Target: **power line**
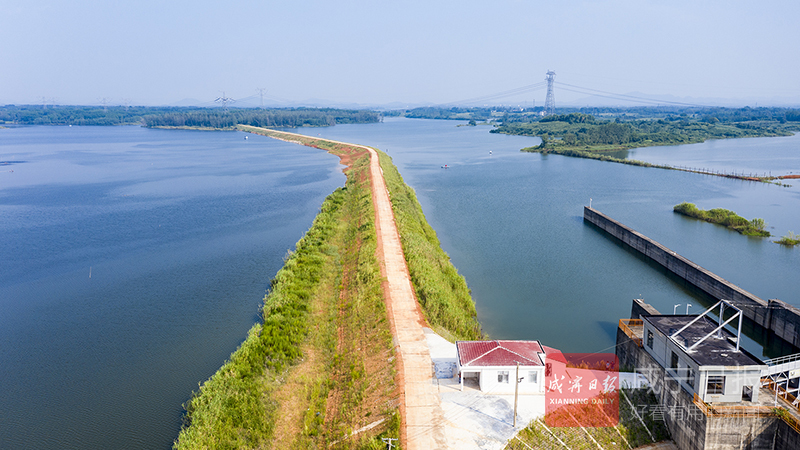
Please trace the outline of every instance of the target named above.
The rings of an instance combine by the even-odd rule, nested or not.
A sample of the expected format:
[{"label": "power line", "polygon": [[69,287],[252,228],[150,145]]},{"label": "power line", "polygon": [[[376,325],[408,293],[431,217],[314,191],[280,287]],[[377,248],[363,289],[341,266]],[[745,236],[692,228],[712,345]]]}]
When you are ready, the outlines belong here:
[{"label": "power line", "polygon": [[[689,103],[652,99],[624,94],[620,94],[572,85],[570,84],[559,82],[558,84],[562,89],[583,94],[593,95],[620,100],[636,101],[644,103],[661,104],[670,104],[682,106],[688,106],[701,107],[706,105],[693,104]],[[567,86],[587,92],[576,91],[564,87]]]},{"label": "power line", "polygon": [[473,98],[458,101],[436,104],[435,107],[447,105],[462,104],[479,103],[520,94],[530,92],[544,87],[546,82],[540,82],[530,85],[528,85],[505,91]]},{"label": "power line", "polygon": [[546,76],[545,81],[500,92],[466,99],[452,102],[443,103],[432,105],[434,107],[441,107],[449,105],[481,103],[530,92],[547,87],[547,93],[544,108],[546,114],[553,114],[555,109],[555,87],[567,91],[581,94],[646,104],[659,105],[670,105],[694,107],[705,107],[706,105],[665,100],[661,100],[644,97],[598,90],[555,81],[555,71],[548,71]]}]

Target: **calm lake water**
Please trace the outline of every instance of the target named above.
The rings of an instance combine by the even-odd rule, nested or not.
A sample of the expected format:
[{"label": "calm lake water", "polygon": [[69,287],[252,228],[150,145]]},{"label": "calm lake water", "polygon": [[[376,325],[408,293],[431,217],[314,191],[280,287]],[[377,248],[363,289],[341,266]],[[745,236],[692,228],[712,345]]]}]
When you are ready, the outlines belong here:
[{"label": "calm lake water", "polygon": [[[775,176],[793,174],[800,174],[800,133],[789,137],[754,138],[729,140],[711,140],[704,143],[680,146],[652,147],[629,150],[629,158],[653,163],[694,168],[710,168],[717,171],[758,176],[769,175]],[[800,184],[800,181],[786,181],[787,184]]]},{"label": "calm lake water", "polygon": [[214,373],[237,346],[254,323],[268,283],[282,264],[282,258],[311,224],[325,196],[345,182],[335,155],[255,135],[245,141],[242,133],[150,130],[138,127],[25,127],[0,130],[0,161],[22,161],[11,165],[0,165],[0,439],[0,449],[115,449],[170,448],[181,426],[182,406],[201,382]]},{"label": "calm lake water", "polygon": [[[640,257],[583,222],[581,209],[591,201],[592,206],[764,299],[777,298],[800,306],[797,277],[800,266],[800,250],[782,247],[766,239],[745,237],[722,227],[682,217],[672,211],[673,206],[686,200],[704,208],[728,208],[748,218],[763,217],[774,235],[782,236],[790,230],[800,232],[800,189],[660,169],[644,168],[584,159],[519,152],[520,148],[538,144],[538,138],[489,134],[489,127],[466,127],[450,121],[387,119],[382,124],[348,125],[299,132],[377,147],[389,152],[407,183],[415,189],[427,217],[453,261],[470,285],[484,330],[493,338],[536,339],[565,351],[613,351],[617,319],[629,317],[632,298],[642,298],[663,312],[672,312],[677,303],[680,311],[702,312],[703,298],[657,266]],[[758,146],[748,154],[754,162],[760,159],[757,149],[770,145],[769,157],[782,158],[782,169],[800,171],[796,163],[799,150],[800,135],[788,138],[718,141],[708,144],[723,154],[726,148],[747,149],[750,142]],[[761,354],[761,348],[748,341],[748,349]],[[713,158],[708,157],[707,167],[713,167]]]},{"label": "calm lake water", "polygon": [[[285,255],[310,225],[324,197],[345,182],[337,158],[317,150],[242,133],[150,130],[136,127],[27,127],[0,130],[0,161],[20,161],[0,168],[0,387],[0,448],[168,448],[178,435],[183,401],[226,360],[253,324],[265,290]],[[800,189],[558,156],[521,153],[518,149],[539,143],[536,138],[489,134],[489,127],[457,127],[457,122],[386,118],[385,123],[298,130],[306,134],[375,146],[390,154],[408,183],[416,190],[426,216],[472,290],[484,330],[495,338],[536,339],[565,351],[613,351],[617,320],[630,315],[631,298],[642,297],[665,313],[691,302],[693,312],[701,311],[702,298],[676,279],[581,221],[583,205],[591,205],[757,295],[799,304],[797,285],[800,249],[787,249],[764,239],[748,238],[714,225],[685,218],[672,212],[673,205],[687,200],[704,208],[725,207],[749,218],[764,217],[774,235],[800,230]],[[796,158],[798,139],[715,141],[720,151],[757,142],[782,143],[769,158]],[[761,153],[749,152],[754,165]]]}]

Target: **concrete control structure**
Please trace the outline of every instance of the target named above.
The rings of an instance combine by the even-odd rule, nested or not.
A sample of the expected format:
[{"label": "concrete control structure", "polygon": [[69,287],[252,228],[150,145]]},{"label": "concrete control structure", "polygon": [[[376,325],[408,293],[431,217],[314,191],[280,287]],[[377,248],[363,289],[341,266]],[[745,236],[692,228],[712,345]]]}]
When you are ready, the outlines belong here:
[{"label": "concrete control structure", "polygon": [[[757,401],[762,369],[766,367],[758,358],[736,345],[736,337],[727,330],[723,329],[716,333],[717,323],[705,316],[696,316],[674,315],[663,315],[659,316],[642,316],[643,334],[643,348],[691,395],[697,394],[703,402],[750,402]],[[708,336],[696,347],[690,350],[691,345]],[[677,331],[687,327],[680,334],[676,335]]]},{"label": "concrete control structure", "polygon": [[741,316],[736,313],[720,324],[703,314],[695,316],[679,315],[664,315],[640,300],[634,300],[630,319],[621,319],[618,327],[616,353],[621,366],[644,375],[659,403],[658,408],[676,446],[681,450],[729,450],[738,449],[761,450],[794,450],[800,448],[800,415],[791,404],[764,385],[763,373],[783,368],[777,363],[774,368],[738,347],[738,337],[723,328],[724,324]]}]

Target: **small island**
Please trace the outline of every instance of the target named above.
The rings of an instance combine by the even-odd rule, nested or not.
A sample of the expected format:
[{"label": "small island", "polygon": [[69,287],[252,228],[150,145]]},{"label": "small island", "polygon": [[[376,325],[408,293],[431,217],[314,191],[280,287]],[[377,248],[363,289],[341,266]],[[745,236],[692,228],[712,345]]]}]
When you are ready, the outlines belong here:
[{"label": "small island", "polygon": [[788,234],[773,242],[777,243],[781,245],[789,247],[793,247],[796,245],[800,244],[800,235],[794,233],[790,231]]},{"label": "small island", "polygon": [[674,207],[673,210],[678,213],[691,217],[726,226],[726,227],[748,236],[768,237],[772,235],[765,229],[766,223],[763,219],[759,218],[748,220],[727,209],[717,208],[709,210],[704,210],[697,208],[695,204],[684,202]]}]

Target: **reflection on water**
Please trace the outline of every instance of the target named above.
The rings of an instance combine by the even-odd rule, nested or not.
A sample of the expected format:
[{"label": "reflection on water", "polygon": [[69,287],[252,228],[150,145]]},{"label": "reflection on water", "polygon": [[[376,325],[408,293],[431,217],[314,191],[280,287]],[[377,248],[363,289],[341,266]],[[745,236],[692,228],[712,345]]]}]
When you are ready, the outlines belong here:
[{"label": "reflection on water", "polygon": [[610,152],[604,152],[603,154],[614,158],[621,159],[627,159],[629,155],[629,150],[625,149],[627,150],[622,150]]}]

